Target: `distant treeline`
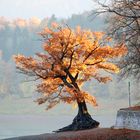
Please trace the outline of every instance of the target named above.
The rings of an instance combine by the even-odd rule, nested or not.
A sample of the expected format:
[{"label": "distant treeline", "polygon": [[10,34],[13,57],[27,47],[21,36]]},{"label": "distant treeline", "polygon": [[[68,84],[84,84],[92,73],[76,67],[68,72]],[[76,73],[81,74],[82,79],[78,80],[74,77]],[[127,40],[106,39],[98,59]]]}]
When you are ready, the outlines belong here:
[{"label": "distant treeline", "polygon": [[2,58],[6,61],[8,61],[11,57],[13,54],[22,53],[26,55],[31,55],[40,50],[41,41],[39,36],[37,33],[41,31],[45,26],[50,26],[51,23],[54,22],[65,24],[67,24],[69,27],[74,28],[79,25],[82,27],[80,28],[90,29],[95,31],[99,30],[103,30],[104,24],[104,19],[101,17],[99,17],[95,19],[93,19],[89,11],[79,15],[72,15],[70,18],[66,19],[59,19],[54,16],[56,15],[52,15],[52,17],[41,20],[35,17],[32,18],[28,20],[22,19],[9,20],[3,17],[0,17],[0,49],[2,52]]}]

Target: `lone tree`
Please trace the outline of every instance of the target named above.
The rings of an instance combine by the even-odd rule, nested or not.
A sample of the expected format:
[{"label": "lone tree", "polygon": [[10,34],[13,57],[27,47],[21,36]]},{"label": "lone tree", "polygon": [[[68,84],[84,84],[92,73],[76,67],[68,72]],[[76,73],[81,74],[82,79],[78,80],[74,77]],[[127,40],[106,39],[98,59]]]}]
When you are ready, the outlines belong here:
[{"label": "lone tree", "polygon": [[78,27],[74,30],[71,29],[67,26],[61,27],[56,24],[52,24],[52,27],[48,28],[47,26],[40,34],[44,41],[43,48],[45,53],[37,53],[35,57],[26,57],[22,55],[18,55],[14,57],[17,65],[17,69],[22,73],[31,77],[36,78],[33,80],[39,80],[37,87],[37,91],[43,95],[37,99],[38,104],[47,103],[47,110],[53,107],[62,101],[62,102],[70,104],[77,101],[78,107],[78,114],[70,125],[58,130],[57,132],[63,131],[74,130],[79,130],[93,128],[98,127],[99,123],[91,118],[90,114],[89,114],[87,109],[86,102],[91,104],[95,106],[97,105],[96,100],[93,96],[86,92],[81,89],[82,84],[87,81],[93,78],[101,82],[105,83],[111,79],[110,77],[101,75],[100,72],[102,70],[109,72],[119,73],[119,68],[115,65],[109,61],[113,58],[120,57],[125,54],[126,50],[125,46],[122,44],[116,45],[118,46],[110,47],[108,44],[109,39],[107,39],[102,42],[102,38],[105,33],[99,32],[94,32],[83,30]]}]

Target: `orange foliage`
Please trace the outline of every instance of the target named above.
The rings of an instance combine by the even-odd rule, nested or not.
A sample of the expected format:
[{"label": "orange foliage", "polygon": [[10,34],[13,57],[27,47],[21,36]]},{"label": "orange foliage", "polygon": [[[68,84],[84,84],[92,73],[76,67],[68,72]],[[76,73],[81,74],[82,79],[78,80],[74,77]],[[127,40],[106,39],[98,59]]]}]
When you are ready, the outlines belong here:
[{"label": "orange foliage", "polygon": [[26,57],[22,55],[18,55],[14,57],[18,68],[21,72],[30,76],[33,76],[41,80],[39,85],[37,85],[37,91],[42,93],[42,97],[36,101],[40,104],[47,102],[49,107],[47,109],[51,108],[57,104],[61,101],[68,103],[71,103],[75,101],[81,101],[85,100],[89,103],[93,105],[97,105],[96,100],[93,96],[85,92],[80,89],[81,85],[92,78],[94,78],[100,82],[106,83],[108,81],[112,79],[107,76],[103,76],[100,74],[100,70],[103,70],[111,72],[118,73],[120,69],[115,65],[109,61],[114,58],[123,56],[126,52],[126,48],[124,44],[119,44],[118,46],[112,47],[108,45],[109,39],[103,41],[103,37],[104,33],[100,32],[95,32],[83,30],[78,26],[74,31],[68,27],[61,27],[55,23],[53,23],[51,28],[46,27],[40,34],[44,40],[43,49],[44,47],[44,53],[36,53],[37,58],[31,57]]}]

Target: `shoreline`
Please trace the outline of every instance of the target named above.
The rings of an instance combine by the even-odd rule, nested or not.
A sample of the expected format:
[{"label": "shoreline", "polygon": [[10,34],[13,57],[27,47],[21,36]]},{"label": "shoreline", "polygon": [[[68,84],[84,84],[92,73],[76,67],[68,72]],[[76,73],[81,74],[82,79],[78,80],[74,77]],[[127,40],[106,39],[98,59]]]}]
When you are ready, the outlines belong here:
[{"label": "shoreline", "polygon": [[96,128],[94,129],[84,130],[76,131],[72,131],[57,133],[49,133],[37,135],[25,136],[17,137],[13,138],[3,139],[4,140],[140,140],[140,131],[126,129],[122,129],[106,128]]}]

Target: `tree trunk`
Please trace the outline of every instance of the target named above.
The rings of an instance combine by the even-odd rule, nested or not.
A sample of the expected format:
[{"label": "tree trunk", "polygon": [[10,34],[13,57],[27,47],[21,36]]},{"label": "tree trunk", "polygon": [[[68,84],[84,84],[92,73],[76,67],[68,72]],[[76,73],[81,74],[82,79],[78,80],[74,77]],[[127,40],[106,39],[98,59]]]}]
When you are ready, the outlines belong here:
[{"label": "tree trunk", "polygon": [[71,131],[82,130],[86,129],[97,128],[99,126],[99,122],[96,121],[92,119],[92,118],[88,112],[87,107],[85,101],[81,102],[77,102],[78,106],[78,110],[79,108],[77,116],[74,118],[72,124],[69,125],[56,131],[53,132],[56,132]]},{"label": "tree trunk", "polygon": [[81,102],[78,102],[77,100],[78,107],[79,111],[78,109],[78,114],[82,114],[81,115],[88,113],[87,108],[85,101]]}]

